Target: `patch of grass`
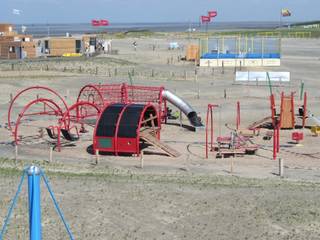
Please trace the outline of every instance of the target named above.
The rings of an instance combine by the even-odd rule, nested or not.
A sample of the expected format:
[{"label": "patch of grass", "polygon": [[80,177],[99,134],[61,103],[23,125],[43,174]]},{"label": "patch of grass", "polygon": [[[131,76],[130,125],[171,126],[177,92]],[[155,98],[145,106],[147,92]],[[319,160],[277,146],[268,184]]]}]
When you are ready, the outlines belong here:
[{"label": "patch of grass", "polygon": [[[320,190],[320,186],[318,183],[301,181],[292,181],[276,179],[261,179],[247,178],[232,176],[228,176],[196,174],[159,174],[134,172],[130,170],[126,169],[108,168],[102,169],[98,167],[91,169],[80,170],[76,172],[68,170],[63,170],[66,168],[61,164],[55,164],[42,161],[33,161],[32,163],[42,168],[49,177],[58,177],[86,179],[89,178],[100,181],[117,182],[139,182],[150,183],[171,184],[192,185],[204,187],[218,187],[239,188],[243,187],[258,188],[282,188],[296,190],[309,188],[310,189]],[[25,164],[21,162],[17,165],[12,164],[8,166],[8,165],[1,164],[0,171],[0,176],[11,176],[15,177],[21,174],[23,169],[24,169],[29,165],[22,165]],[[0,158],[0,163],[9,162],[13,163],[12,160]]]}]

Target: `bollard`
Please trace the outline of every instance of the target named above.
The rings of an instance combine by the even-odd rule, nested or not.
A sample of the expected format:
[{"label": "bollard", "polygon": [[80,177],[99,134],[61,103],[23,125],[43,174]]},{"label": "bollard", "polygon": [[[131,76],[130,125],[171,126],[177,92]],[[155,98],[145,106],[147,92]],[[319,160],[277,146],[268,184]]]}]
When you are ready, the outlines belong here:
[{"label": "bollard", "polygon": [[197,87],[197,99],[200,99],[200,85],[198,82]]},{"label": "bollard", "polygon": [[10,103],[12,103],[13,99],[13,95],[14,94],[10,93]]},{"label": "bollard", "polygon": [[99,161],[100,161],[99,150],[96,150],[95,152],[96,160],[95,164],[98,165]]},{"label": "bollard", "polygon": [[224,99],[228,98],[227,97],[227,92],[225,88],[224,90]]},{"label": "bollard", "polygon": [[18,159],[18,146],[19,145],[15,144],[15,163],[17,163]]},{"label": "bollard", "polygon": [[284,173],[284,163],[282,158],[279,158],[279,176],[282,177],[283,177]]},{"label": "bollard", "polygon": [[234,157],[231,157],[230,168],[230,173],[233,174],[234,170]]},{"label": "bollard", "polygon": [[109,77],[111,77],[111,73],[110,69],[108,69],[108,73]]},{"label": "bollard", "polygon": [[179,114],[179,119],[180,127],[182,127],[182,112],[180,109]]},{"label": "bollard", "polygon": [[49,162],[52,162],[53,158],[53,148],[54,147],[50,146],[49,151]]},{"label": "bollard", "polygon": [[144,167],[144,151],[141,151],[140,158],[140,168],[143,169]]},{"label": "bollard", "polygon": [[224,61],[222,61],[222,72],[220,73],[224,74]]},{"label": "bollard", "polygon": [[41,173],[39,168],[35,166],[31,166],[27,171],[28,177],[28,190],[29,196],[28,194],[29,204],[29,232],[30,240],[41,240],[42,236],[41,231],[41,217],[40,196],[40,183]]},{"label": "bollard", "polygon": [[82,68],[80,64],[79,69],[79,73],[82,73]]},{"label": "bollard", "polygon": [[187,80],[187,73],[185,69],[184,74],[184,79]]},{"label": "bollard", "polygon": [[153,70],[152,68],[151,77],[154,77],[155,76],[154,72],[154,68]]},{"label": "bollard", "polygon": [[14,71],[14,64],[12,62],[11,66],[11,70]]},{"label": "bollard", "polygon": [[114,70],[114,75],[117,76],[117,72],[118,72],[116,67]]},{"label": "bollard", "polygon": [[68,89],[66,89],[66,92],[65,99],[69,99],[70,94],[70,90]]}]

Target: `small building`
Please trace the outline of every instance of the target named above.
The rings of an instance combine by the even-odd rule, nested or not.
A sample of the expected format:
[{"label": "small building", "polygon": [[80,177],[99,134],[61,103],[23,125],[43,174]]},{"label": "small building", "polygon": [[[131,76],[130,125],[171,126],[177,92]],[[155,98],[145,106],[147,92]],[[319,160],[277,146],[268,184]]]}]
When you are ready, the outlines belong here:
[{"label": "small building", "polygon": [[189,61],[198,61],[199,59],[199,46],[194,44],[191,44],[187,46],[186,56],[186,60]]},{"label": "small building", "polygon": [[31,58],[35,58],[36,56],[36,51],[32,36],[30,35],[25,35],[14,34],[10,35],[0,36],[0,58],[5,59],[18,59]]},{"label": "small building", "polygon": [[50,37],[39,39],[37,45],[37,56],[49,56],[56,57],[73,54],[84,54],[86,53],[91,54],[95,52],[96,48],[97,41],[95,35],[86,35],[78,37]]},{"label": "small building", "polygon": [[14,31],[13,33],[13,25],[11,24],[4,23],[0,23],[0,36],[9,35],[11,35],[15,33]]},{"label": "small building", "polygon": [[11,24],[0,24],[0,58],[5,59],[15,59],[34,58],[36,57],[36,53],[35,44],[34,44],[32,35],[26,35],[18,34],[14,31],[13,30],[13,25]]}]

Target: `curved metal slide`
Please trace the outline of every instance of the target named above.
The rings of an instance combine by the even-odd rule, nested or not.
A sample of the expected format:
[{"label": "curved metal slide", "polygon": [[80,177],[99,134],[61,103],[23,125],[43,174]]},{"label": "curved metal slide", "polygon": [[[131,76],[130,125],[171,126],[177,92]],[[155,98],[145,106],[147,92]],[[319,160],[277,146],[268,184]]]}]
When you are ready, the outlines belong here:
[{"label": "curved metal slide", "polygon": [[203,125],[201,121],[201,119],[197,114],[195,110],[185,101],[181,98],[177,96],[168,90],[164,90],[162,93],[162,97],[169,102],[182,111],[188,118],[191,125],[195,127],[203,127]]}]

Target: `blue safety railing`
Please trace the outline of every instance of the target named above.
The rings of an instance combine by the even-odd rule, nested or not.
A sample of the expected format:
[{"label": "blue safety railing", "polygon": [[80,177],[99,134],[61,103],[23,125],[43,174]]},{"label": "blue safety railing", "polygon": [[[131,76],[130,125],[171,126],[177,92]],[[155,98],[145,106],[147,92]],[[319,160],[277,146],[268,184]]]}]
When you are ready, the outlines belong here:
[{"label": "blue safety railing", "polygon": [[280,59],[281,56],[280,53],[247,53],[243,54],[227,53],[206,53],[201,56],[202,59]]}]

